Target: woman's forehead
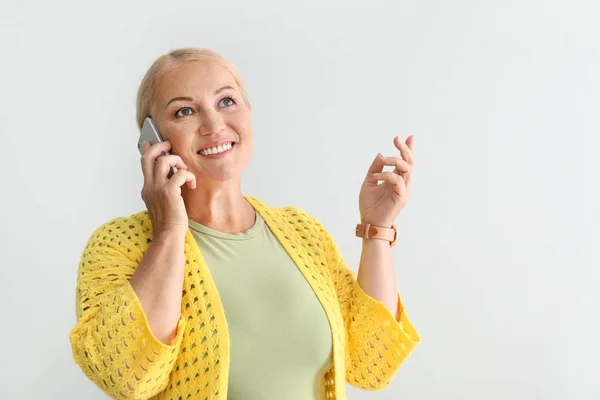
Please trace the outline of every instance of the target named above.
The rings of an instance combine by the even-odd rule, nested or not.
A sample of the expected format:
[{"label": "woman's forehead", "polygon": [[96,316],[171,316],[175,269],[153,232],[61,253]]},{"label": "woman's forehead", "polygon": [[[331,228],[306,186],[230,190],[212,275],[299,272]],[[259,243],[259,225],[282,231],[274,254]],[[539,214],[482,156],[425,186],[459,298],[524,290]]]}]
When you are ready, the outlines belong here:
[{"label": "woman's forehead", "polygon": [[200,62],[188,62],[175,65],[170,67],[166,70],[161,75],[157,84],[157,91],[165,92],[187,90],[200,90],[213,91],[224,86],[230,86],[237,89],[237,85],[233,76],[227,69],[220,65],[214,63]]}]

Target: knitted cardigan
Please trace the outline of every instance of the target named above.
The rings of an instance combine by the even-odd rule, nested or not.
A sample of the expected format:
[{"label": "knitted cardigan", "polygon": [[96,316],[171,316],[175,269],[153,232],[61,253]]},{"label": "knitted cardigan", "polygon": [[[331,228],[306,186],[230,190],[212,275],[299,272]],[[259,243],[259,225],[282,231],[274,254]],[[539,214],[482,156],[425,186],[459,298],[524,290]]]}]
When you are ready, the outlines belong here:
[{"label": "knitted cardigan", "polygon": [[[214,282],[190,231],[185,236],[185,266],[181,315],[174,340],[167,344],[161,342],[152,333],[141,305],[129,281],[152,240],[152,225],[146,210],[128,217],[115,218],[96,229],[84,249],[79,266],[76,294],[76,309],[77,323],[70,333],[73,357],[87,377],[111,397],[117,399],[227,399],[227,385],[230,351],[227,323],[222,305]],[[345,399],[345,382],[364,390],[379,390],[387,387],[402,364],[421,339],[408,319],[398,293],[399,319],[394,318],[383,304],[367,295],[358,284],[355,273],[349,269],[330,235],[317,220],[296,207],[275,208],[264,204],[256,198],[246,197],[283,246],[307,280],[324,308],[330,324],[333,342],[333,366],[325,375],[325,399]]]}]

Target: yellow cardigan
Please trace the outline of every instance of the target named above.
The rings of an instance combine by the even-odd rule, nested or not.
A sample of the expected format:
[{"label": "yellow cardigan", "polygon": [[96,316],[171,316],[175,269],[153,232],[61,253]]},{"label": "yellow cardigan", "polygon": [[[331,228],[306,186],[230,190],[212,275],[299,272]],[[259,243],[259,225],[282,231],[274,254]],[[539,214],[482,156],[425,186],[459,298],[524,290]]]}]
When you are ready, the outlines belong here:
[{"label": "yellow cardigan", "polygon": [[[197,245],[188,229],[185,245],[185,276],[180,321],[175,339],[169,344],[161,343],[152,333],[140,303],[130,284],[131,277],[152,240],[152,227],[147,210],[128,217],[116,218],[98,228],[87,243],[79,265],[76,304],[77,323],[70,334],[73,356],[82,371],[106,393],[114,399],[226,399],[229,358],[229,341],[227,323],[217,290]],[[333,367],[325,374],[327,399],[345,399],[345,382],[364,390],[379,390],[388,386],[401,365],[420,340],[405,312],[399,295],[399,319],[394,318],[383,304],[367,295],[358,284],[355,273],[349,269],[329,234],[317,220],[296,207],[275,208],[264,204],[256,198],[246,197],[284,247],[308,281],[324,308],[331,327],[333,343]]]}]

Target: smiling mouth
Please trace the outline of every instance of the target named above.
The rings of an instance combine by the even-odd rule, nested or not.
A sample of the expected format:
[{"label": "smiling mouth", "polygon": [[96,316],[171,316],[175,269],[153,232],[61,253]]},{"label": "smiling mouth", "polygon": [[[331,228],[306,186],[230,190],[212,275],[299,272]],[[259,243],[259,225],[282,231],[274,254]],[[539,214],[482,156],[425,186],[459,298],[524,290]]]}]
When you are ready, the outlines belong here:
[{"label": "smiling mouth", "polygon": [[198,154],[203,156],[207,156],[223,154],[229,152],[233,148],[235,144],[234,142],[230,142],[223,145],[218,146],[198,151]]}]

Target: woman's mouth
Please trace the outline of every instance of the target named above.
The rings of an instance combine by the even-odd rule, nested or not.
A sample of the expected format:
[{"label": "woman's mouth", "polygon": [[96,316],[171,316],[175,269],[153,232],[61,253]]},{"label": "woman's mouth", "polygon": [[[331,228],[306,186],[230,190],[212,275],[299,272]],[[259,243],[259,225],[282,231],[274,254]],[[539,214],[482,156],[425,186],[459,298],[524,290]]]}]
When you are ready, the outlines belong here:
[{"label": "woman's mouth", "polygon": [[233,142],[229,142],[222,145],[217,146],[205,149],[198,151],[198,154],[203,156],[205,157],[209,157],[213,158],[224,155],[230,152],[233,147],[234,147],[235,143]]}]

